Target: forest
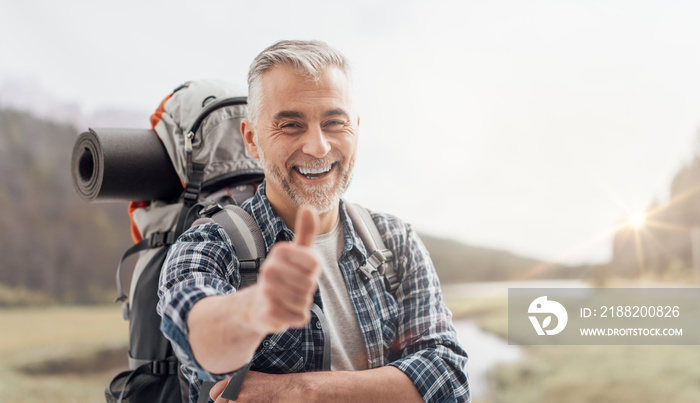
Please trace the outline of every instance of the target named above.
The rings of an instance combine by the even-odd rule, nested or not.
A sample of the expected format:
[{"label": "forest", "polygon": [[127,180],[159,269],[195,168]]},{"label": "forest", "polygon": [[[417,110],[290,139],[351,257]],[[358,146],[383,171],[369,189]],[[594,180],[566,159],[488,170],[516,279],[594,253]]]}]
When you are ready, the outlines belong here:
[{"label": "forest", "polygon": [[645,212],[646,221],[642,227],[624,226],[617,231],[614,239],[613,256],[609,266],[618,275],[629,277],[645,277],[678,281],[697,281],[700,276],[700,155],[696,149],[694,157],[683,166],[675,175],[670,185],[668,202],[652,202]]}]

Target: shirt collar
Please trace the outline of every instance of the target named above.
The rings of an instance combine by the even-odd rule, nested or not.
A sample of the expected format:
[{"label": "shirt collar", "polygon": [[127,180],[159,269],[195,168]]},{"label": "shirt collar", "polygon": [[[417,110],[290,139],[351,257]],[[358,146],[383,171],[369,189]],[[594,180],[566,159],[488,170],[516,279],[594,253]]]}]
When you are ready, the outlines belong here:
[{"label": "shirt collar", "polygon": [[250,199],[243,203],[241,207],[250,212],[260,228],[265,242],[266,252],[268,252],[274,243],[278,241],[291,241],[293,238],[293,233],[286,225],[279,215],[274,211],[265,194],[266,183],[264,179],[259,186],[254,196]]},{"label": "shirt collar", "polygon": [[[266,252],[268,252],[274,243],[280,241],[291,241],[294,235],[281,218],[274,210],[265,194],[266,183],[264,179],[253,197],[245,202],[241,207],[250,212],[260,228],[265,242]],[[344,246],[343,253],[356,249],[363,257],[367,257],[367,251],[359,236],[355,231],[354,227],[346,209],[346,202],[341,199],[339,209],[340,221],[343,226]]]}]

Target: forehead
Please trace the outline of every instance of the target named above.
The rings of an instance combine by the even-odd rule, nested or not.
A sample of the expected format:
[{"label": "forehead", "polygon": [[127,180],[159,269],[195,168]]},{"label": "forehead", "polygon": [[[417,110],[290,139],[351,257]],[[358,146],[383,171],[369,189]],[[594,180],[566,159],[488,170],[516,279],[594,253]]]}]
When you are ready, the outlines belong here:
[{"label": "forehead", "polygon": [[335,67],[330,67],[321,72],[318,78],[310,78],[296,72],[293,68],[285,66],[276,66],[262,74],[262,104],[263,114],[273,115],[282,110],[300,111],[304,114],[322,113],[327,110],[340,108],[350,112],[352,108],[352,93],[348,77],[341,70]]}]

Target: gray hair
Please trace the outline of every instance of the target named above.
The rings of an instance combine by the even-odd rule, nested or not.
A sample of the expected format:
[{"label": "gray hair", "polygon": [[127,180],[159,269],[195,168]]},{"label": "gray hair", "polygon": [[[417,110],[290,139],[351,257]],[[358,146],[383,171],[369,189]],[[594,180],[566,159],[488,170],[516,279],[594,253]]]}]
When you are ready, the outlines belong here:
[{"label": "gray hair", "polygon": [[312,79],[317,79],[323,71],[329,67],[338,67],[350,81],[350,66],[344,55],[324,42],[319,41],[284,40],[275,43],[264,50],[254,59],[249,69],[248,76],[248,118],[255,127],[261,110],[262,100],[262,75],[271,68],[280,65],[292,67],[297,73]]}]

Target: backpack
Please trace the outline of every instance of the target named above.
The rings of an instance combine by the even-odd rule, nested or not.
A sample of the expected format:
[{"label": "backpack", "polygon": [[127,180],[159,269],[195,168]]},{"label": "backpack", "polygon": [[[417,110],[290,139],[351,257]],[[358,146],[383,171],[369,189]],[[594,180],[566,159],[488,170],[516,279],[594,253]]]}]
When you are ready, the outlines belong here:
[{"label": "backpack", "polygon": [[[160,332],[160,317],[156,311],[160,271],[169,247],[194,220],[203,203],[239,204],[252,196],[264,177],[259,162],[247,153],[239,131],[240,123],[247,113],[245,88],[221,80],[199,80],[184,83],[164,99],[151,117],[151,125],[166,150],[183,188],[181,195],[173,200],[132,201],[129,206],[132,239],[136,243],[125,252],[117,268],[116,279],[118,295],[117,301],[121,302],[124,319],[129,321],[129,370],[118,374],[104,391],[107,402],[176,402],[187,401],[189,393],[189,381],[182,376],[170,343]],[[132,275],[128,296],[123,290],[121,268],[125,258],[140,253]],[[131,129],[110,129],[126,131]],[[99,134],[100,129],[93,129]]]},{"label": "backpack", "polygon": [[[117,268],[116,281],[124,318],[129,321],[129,369],[115,376],[105,391],[106,402],[188,402],[190,382],[183,375],[170,343],[160,332],[161,317],[156,313],[159,277],[168,249],[185,229],[211,220],[222,226],[231,240],[241,264],[241,287],[252,285],[257,279],[257,272],[265,256],[265,249],[261,231],[253,217],[238,206],[253,195],[263,176],[259,163],[246,152],[239,129],[246,112],[246,98],[241,96],[242,91],[228,83],[216,80],[201,80],[184,83],[165,98],[151,118],[151,124],[166,149],[183,187],[182,195],[174,200],[135,201],[130,203],[131,231],[135,244],[125,252]],[[370,256],[360,268],[362,280],[367,281],[375,269],[384,279],[385,285],[392,295],[399,283],[392,262],[393,256],[383,243],[380,235],[368,212],[363,207],[346,203],[348,213]],[[128,296],[124,293],[121,282],[121,267],[125,259],[136,253],[140,254],[132,275]],[[222,396],[235,400],[247,372],[246,367],[230,382]],[[324,369],[330,369],[330,337],[326,334],[324,349]],[[207,402],[209,390],[214,383],[205,382],[201,385],[199,402]],[[325,320],[320,308],[313,309],[326,333]]]}]

